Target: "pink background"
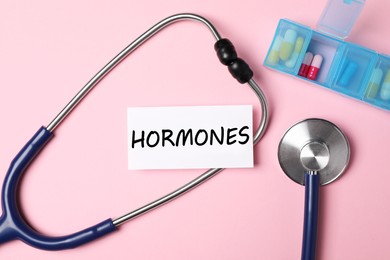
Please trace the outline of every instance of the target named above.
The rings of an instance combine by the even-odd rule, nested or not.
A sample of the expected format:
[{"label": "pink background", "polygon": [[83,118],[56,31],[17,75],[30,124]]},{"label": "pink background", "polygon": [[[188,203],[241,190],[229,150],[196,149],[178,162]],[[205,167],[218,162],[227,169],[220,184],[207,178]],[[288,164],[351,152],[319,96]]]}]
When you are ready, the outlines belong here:
[{"label": "pink background", "polygon": [[[118,232],[92,243],[73,250],[54,252],[41,251],[16,241],[0,246],[0,259],[300,259],[304,188],[290,181],[280,169],[277,158],[277,146],[282,135],[293,123],[309,117],[319,117],[332,121],[342,129],[350,139],[352,155],[350,164],[343,178],[321,189],[321,221],[319,229],[318,259],[390,259],[389,234],[390,228],[389,181],[390,113],[342,96],[327,90],[267,69],[262,64],[280,18],[287,18],[314,27],[327,1],[304,0],[180,1],[176,0],[158,1],[75,1],[3,1],[0,10],[0,116],[2,125],[0,139],[0,178],[4,176],[11,159],[41,125],[47,125],[78,90],[109,60],[146,29],[166,16],[181,12],[199,13],[213,22],[222,35],[231,39],[239,53],[251,66],[269,101],[272,118],[266,134],[255,150],[255,168],[226,170],[195,190],[165,206],[123,225]],[[169,192],[200,174],[199,170],[127,171],[126,107],[134,106],[253,104],[256,118],[261,113],[256,98],[247,87],[237,83],[215,57],[212,36],[205,27],[195,22],[181,22],[166,29],[139,49],[108,76],[55,132],[56,136],[30,168],[21,185],[22,209],[34,227],[45,234],[62,235],[90,226],[110,217],[115,218]],[[368,1],[348,40],[390,55],[389,18],[390,2],[386,0]]]}]

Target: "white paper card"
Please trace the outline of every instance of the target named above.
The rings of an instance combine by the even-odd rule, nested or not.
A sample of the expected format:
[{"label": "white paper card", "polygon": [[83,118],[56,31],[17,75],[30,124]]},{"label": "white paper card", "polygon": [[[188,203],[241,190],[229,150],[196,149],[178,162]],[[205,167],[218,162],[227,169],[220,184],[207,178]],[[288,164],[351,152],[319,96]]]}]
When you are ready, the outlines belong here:
[{"label": "white paper card", "polygon": [[142,107],[128,108],[127,112],[128,128],[128,169],[178,169],[201,168],[248,168],[253,167],[252,105],[240,105],[238,106],[199,106],[169,107]]}]

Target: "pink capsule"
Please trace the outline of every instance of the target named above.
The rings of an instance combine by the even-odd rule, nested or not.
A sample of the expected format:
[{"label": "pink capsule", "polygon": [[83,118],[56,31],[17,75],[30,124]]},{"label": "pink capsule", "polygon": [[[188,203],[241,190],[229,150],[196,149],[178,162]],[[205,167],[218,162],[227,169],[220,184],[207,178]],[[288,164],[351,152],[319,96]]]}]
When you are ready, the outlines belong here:
[{"label": "pink capsule", "polygon": [[309,70],[307,74],[307,78],[311,80],[315,80],[317,76],[318,72],[320,69],[322,64],[323,58],[321,55],[317,54],[318,55],[315,55],[311,63]]},{"label": "pink capsule", "polygon": [[298,73],[299,76],[306,77],[308,73],[310,66],[311,63],[313,58],[313,54],[311,52],[307,52],[305,55],[302,63]]}]

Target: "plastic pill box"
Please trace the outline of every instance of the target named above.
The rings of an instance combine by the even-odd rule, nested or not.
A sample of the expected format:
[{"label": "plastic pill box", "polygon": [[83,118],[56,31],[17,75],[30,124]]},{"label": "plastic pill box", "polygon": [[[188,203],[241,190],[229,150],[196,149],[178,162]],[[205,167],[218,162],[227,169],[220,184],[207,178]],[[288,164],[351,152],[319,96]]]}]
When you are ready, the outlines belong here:
[{"label": "plastic pill box", "polygon": [[390,110],[390,57],[356,44],[344,41],[348,35],[363,7],[365,0],[329,0],[325,9],[317,25],[317,29],[313,31],[310,27],[282,18],[279,23],[274,37],[264,62],[265,66],[273,69],[314,83],[383,109]]}]

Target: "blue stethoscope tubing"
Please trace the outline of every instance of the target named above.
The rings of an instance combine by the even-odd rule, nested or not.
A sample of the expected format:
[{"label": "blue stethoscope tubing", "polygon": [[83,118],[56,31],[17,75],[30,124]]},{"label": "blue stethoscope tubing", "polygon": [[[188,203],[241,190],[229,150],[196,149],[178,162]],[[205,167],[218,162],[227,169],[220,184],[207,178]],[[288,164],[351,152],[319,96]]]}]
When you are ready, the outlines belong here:
[{"label": "blue stethoscope tubing", "polygon": [[319,198],[320,178],[319,174],[315,174],[305,173],[305,191],[304,214],[303,236],[302,243],[302,247],[301,260],[314,260],[316,255],[317,231],[318,227],[319,205]]},{"label": "blue stethoscope tubing", "polygon": [[0,218],[0,244],[13,240],[20,240],[36,248],[46,250],[61,250],[73,248],[99,238],[116,230],[121,224],[173,200],[204,182],[223,170],[223,168],[216,168],[208,170],[190,182],[176,190],[144,206],[114,220],[108,219],[91,227],[70,235],[58,237],[50,237],[39,233],[30,226],[22,216],[17,202],[18,190],[18,185],[23,174],[28,167],[39,153],[52,138],[54,130],[89,92],[94,86],[135,49],[163,28],[177,21],[186,20],[194,20],[205,24],[212,33],[216,41],[214,47],[221,62],[228,67],[230,73],[241,83],[247,83],[259,99],[262,111],[260,122],[254,136],[254,145],[258,143],[265,131],[268,120],[268,110],[265,96],[253,78],[253,73],[245,62],[237,56],[234,47],[229,40],[222,38],[212,24],[204,18],[198,15],[187,13],[183,13],[167,17],[152,27],[125,48],[97,73],[75,96],[54,119],[47,127],[41,127],[16,156],[12,161],[3,183],[2,192],[2,208],[3,212]]}]

